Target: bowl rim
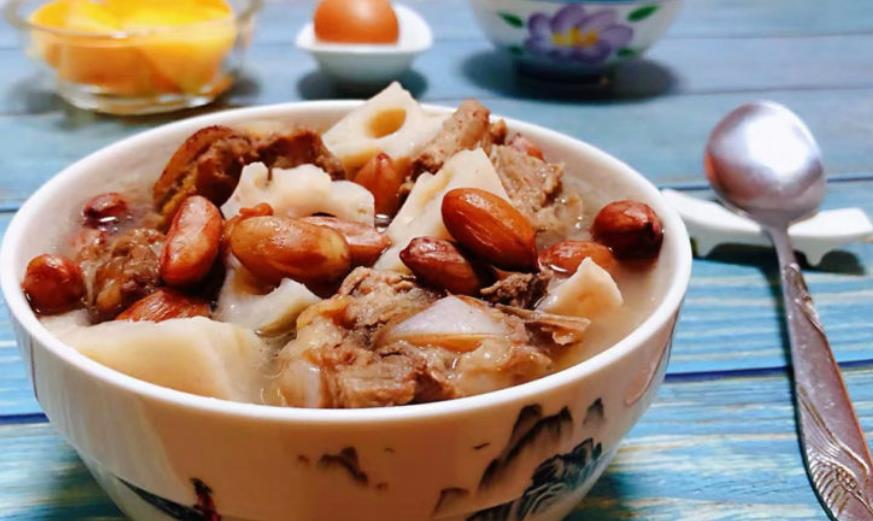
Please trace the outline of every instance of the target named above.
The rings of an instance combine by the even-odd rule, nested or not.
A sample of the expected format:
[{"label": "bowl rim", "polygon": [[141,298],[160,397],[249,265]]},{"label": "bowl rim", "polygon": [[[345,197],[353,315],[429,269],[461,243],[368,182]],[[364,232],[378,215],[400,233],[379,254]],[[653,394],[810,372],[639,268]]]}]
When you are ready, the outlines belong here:
[{"label": "bowl rim", "polygon": [[[3,7],[3,14],[9,24],[22,31],[34,31],[72,39],[87,39],[91,41],[123,41],[133,38],[169,34],[196,29],[206,29],[212,27],[223,27],[228,25],[231,20],[225,19],[190,23],[174,26],[165,26],[136,30],[121,30],[105,33],[72,30],[48,26],[32,22],[28,17],[23,16],[19,9],[29,0],[8,0]],[[264,4],[264,0],[234,0],[242,3],[242,9],[232,11],[234,27],[239,27],[249,23],[252,18],[260,11]],[[43,6],[48,0],[41,0]]]},{"label": "bowl rim", "polygon": [[[40,218],[36,211],[63,194],[63,188],[77,178],[84,176],[105,158],[137,148],[164,133],[189,131],[213,124],[239,124],[252,120],[287,117],[288,112],[348,111],[362,104],[362,100],[324,100],[276,104],[222,111],[169,123],[117,141],[75,162],[50,179],[31,195],[16,213],[7,229],[0,250],[0,285],[10,313],[27,334],[64,363],[113,389],[162,403],[166,406],[186,408],[198,413],[226,415],[255,422],[305,422],[340,425],[359,424],[377,421],[383,423],[412,421],[473,412],[548,393],[570,385],[630,355],[663,328],[668,327],[681,306],[690,280],[692,255],[687,231],[677,211],[670,206],[655,186],[634,169],[611,155],[587,143],[541,126],[505,117],[508,127],[524,132],[532,130],[544,136],[548,141],[579,149],[616,169],[620,169],[629,181],[653,200],[661,202],[659,213],[666,232],[672,235],[671,245],[677,263],[669,273],[668,284],[661,301],[646,319],[621,340],[591,358],[552,374],[530,382],[478,395],[439,402],[363,409],[310,409],[237,402],[195,395],[150,383],[119,372],[90,359],[56,337],[36,317],[21,290],[16,269],[19,244],[24,242],[23,230],[27,224]],[[423,108],[430,112],[452,113],[456,108],[423,103]]]}]

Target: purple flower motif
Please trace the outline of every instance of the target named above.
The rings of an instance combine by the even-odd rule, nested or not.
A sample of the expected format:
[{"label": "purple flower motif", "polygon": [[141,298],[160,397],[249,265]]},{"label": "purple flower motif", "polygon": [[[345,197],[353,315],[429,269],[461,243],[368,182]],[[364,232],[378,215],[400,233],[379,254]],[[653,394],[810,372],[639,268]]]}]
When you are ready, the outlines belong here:
[{"label": "purple flower motif", "polygon": [[524,45],[532,53],[546,55],[556,59],[574,61],[593,65],[603,63],[617,51],[627,45],[633,37],[633,29],[627,26],[616,24],[616,12],[610,9],[588,14],[580,4],[572,4],[562,8],[552,17],[542,13],[535,13],[528,20],[529,36]]}]

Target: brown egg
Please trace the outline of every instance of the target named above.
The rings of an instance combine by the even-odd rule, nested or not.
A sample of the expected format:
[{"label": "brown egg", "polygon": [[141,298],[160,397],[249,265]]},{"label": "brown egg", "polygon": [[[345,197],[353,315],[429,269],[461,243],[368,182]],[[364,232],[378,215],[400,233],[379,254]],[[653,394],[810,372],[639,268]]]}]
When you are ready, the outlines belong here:
[{"label": "brown egg", "polygon": [[388,0],[322,0],[316,9],[314,16],[314,26],[316,37],[320,40],[333,43],[350,43],[387,44],[396,43],[399,38],[399,23],[395,12]]}]

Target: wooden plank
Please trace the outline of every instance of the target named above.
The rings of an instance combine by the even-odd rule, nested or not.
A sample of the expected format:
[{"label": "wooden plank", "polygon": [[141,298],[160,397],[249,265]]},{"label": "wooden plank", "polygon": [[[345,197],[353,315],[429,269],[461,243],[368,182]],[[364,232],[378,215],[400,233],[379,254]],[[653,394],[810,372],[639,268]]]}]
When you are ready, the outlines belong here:
[{"label": "wooden plank", "polygon": [[[487,102],[494,112],[540,124],[589,142],[620,158],[660,185],[695,183],[703,184],[702,157],[706,139],[711,129],[724,114],[741,104],[762,96],[730,93],[693,96],[669,96],[631,102],[610,101],[581,103],[570,100],[519,100],[495,99]],[[795,110],[807,123],[816,136],[825,155],[825,163],[830,174],[852,174],[873,172],[873,168],[867,167],[873,160],[869,145],[870,123],[873,119],[873,89],[840,92],[812,91],[774,91],[766,93],[766,98],[783,103]]]},{"label": "wooden plank", "polygon": [[[676,332],[669,374],[716,371],[726,369],[751,369],[786,366],[785,341],[783,336],[778,274],[772,253],[765,249],[727,247],[717,250],[710,258],[694,260],[692,280]],[[873,315],[873,243],[855,245],[829,255],[818,270],[806,270],[807,279],[838,360],[848,362],[872,359],[873,322],[868,319]],[[38,411],[16,349],[5,309],[0,310],[0,414],[26,414]],[[873,192],[873,181],[831,184],[824,207],[861,207],[873,216],[873,202],[868,195]],[[8,221],[10,214],[0,214],[0,232]],[[709,192],[693,192],[698,196],[709,197]]]},{"label": "wooden plank", "polygon": [[[665,38],[707,38],[763,36],[790,36],[855,33],[873,31],[873,21],[869,15],[869,4],[864,0],[831,0],[824,2],[813,0],[687,0]],[[484,38],[477,26],[468,0],[402,0],[422,14],[431,26],[438,41]],[[302,24],[311,14],[315,1],[284,0],[276,2],[269,0],[264,12],[259,18],[256,43],[290,43]]]},{"label": "wooden plank", "polygon": [[[0,340],[0,416],[32,414],[42,410],[34,397],[28,376],[14,340]],[[3,313],[4,323],[8,320],[8,314],[4,308]],[[10,331],[8,327],[4,327],[2,331],[5,335]]]},{"label": "wooden plank", "polygon": [[[865,0],[829,0],[825,2],[809,0],[686,0],[680,13],[665,38],[687,38],[769,36],[790,36],[873,32],[873,20],[869,15],[869,3]],[[476,25],[468,0],[402,0],[422,14],[432,27],[437,38],[441,40],[482,38],[482,34]],[[259,22],[259,39],[263,42],[291,42],[302,22],[311,14],[314,1],[284,0],[276,2],[270,0]]]},{"label": "wooden plank", "polygon": [[686,0],[684,7],[667,37],[742,37],[766,35],[771,36],[796,36],[803,35],[860,33],[873,31],[873,19],[869,15],[870,3],[866,0],[829,0],[825,2],[810,0]]},{"label": "wooden plank", "polygon": [[[618,98],[646,98],[665,94],[806,89],[872,87],[873,83],[866,73],[873,65],[873,34],[854,34],[798,37],[693,38],[667,39],[655,47],[647,60],[619,67],[614,96]],[[495,53],[482,37],[469,39],[440,41],[435,49],[421,57],[414,73],[405,77],[409,86],[428,99],[451,99],[471,96],[488,97],[504,95],[550,99],[578,96],[578,88],[564,85],[529,85],[529,80],[516,77],[509,58]],[[321,98],[341,95],[319,74],[311,58],[293,47],[287,27],[306,14],[306,9],[296,5],[271,5],[267,19],[272,23],[287,19],[276,32],[289,35],[286,42],[258,41],[249,54],[249,81],[242,84],[228,101],[230,105],[265,103],[315,97]],[[35,71],[19,48],[0,49],[0,91],[5,93],[0,103],[0,114],[32,114],[66,109],[51,94],[51,86],[36,82]],[[434,11],[432,19],[445,19],[452,10],[436,7],[435,3],[423,3]],[[806,64],[816,63],[814,72],[810,67],[785,67],[799,58]],[[779,2],[759,2],[768,6]]]},{"label": "wooden plank", "polygon": [[[496,113],[523,119],[552,128],[596,145],[624,160],[660,185],[702,184],[701,159],[706,135],[724,113],[759,95],[720,93],[694,96],[667,96],[629,102],[562,99],[490,99],[485,102]],[[62,111],[51,110],[42,114],[0,117],[0,134],[16,137],[0,141],[0,155],[3,167],[0,171],[0,208],[13,209],[46,180],[74,160],[126,136],[185,115],[122,119],[100,116],[69,108]],[[873,111],[873,92],[872,88],[843,91],[770,91],[766,97],[789,105],[804,118],[819,139],[830,175],[873,175],[873,158],[869,144]],[[296,100],[295,85],[255,77],[261,89],[256,92],[240,88],[224,105]],[[52,95],[41,98],[31,90],[32,104],[51,103]],[[313,95],[319,91],[319,82],[304,87]],[[440,100],[440,104],[456,105],[460,99]],[[423,99],[433,100],[425,90]],[[206,111],[189,111],[194,114]]]},{"label": "wooden plank", "polygon": [[[873,34],[808,37],[773,37],[665,39],[654,46],[644,59],[620,65],[617,70],[616,93],[618,98],[643,98],[665,94],[695,94],[715,92],[729,92],[870,87],[873,80],[866,72],[873,63]],[[487,45],[477,46],[470,43],[457,63],[463,63],[465,76],[479,86],[492,87],[488,80],[504,79],[510,70],[508,59],[494,52]],[[805,67],[785,66],[801,57],[807,63],[815,63],[815,74]],[[442,52],[448,54],[453,50],[450,45],[442,45]]]},{"label": "wooden plank", "polygon": [[45,423],[36,424],[0,426],[0,482],[0,518],[6,520],[119,519],[125,519],[101,490],[70,447]]},{"label": "wooden plank", "polygon": [[[873,32],[873,20],[869,15],[869,3],[865,0],[829,0],[825,2],[814,0],[687,0],[665,38],[707,38],[763,36],[792,36]],[[421,13],[430,24],[437,39],[444,40],[482,38],[467,0],[402,0]],[[302,22],[310,16],[315,1],[284,0],[269,1],[260,21],[256,42],[279,43],[291,42]]]},{"label": "wooden plank", "polygon": [[[794,429],[794,416],[788,380],[782,374],[774,376],[666,383],[657,400],[630,435],[603,479],[599,481],[579,511],[568,519],[574,521],[632,519],[656,521],[682,519],[708,520],[725,519],[825,519],[805,477]],[[855,369],[844,372],[858,412],[869,438],[873,429],[873,387],[868,384],[872,371]]]},{"label": "wooden plank", "polygon": [[[766,96],[791,104],[812,126],[826,151],[830,173],[841,179],[873,176],[869,139],[873,109],[873,90],[868,82],[873,25],[868,0],[688,0],[678,21],[646,61],[619,72],[619,96],[610,100],[579,96],[573,87],[555,88],[519,83],[504,61],[494,60],[472,20],[465,0],[410,0],[433,24],[439,45],[421,60],[406,82],[422,98],[452,103],[465,96],[517,98],[487,103],[497,110],[559,129],[599,145],[629,161],[659,183],[686,186],[700,183],[700,151],[707,131],[723,112],[749,97]],[[647,414],[574,521],[597,519],[822,519],[802,472],[792,429],[787,383],[782,375],[740,379],[700,380],[700,375],[783,365],[775,274],[768,252],[723,250],[713,259],[695,261],[694,276],[676,338],[668,383],[655,407]],[[121,519],[70,451],[40,420],[13,343],[6,310],[0,310],[0,519]],[[125,135],[184,115],[122,120],[95,116],[65,107],[38,81],[13,43],[13,33],[5,24],[0,32],[0,108],[0,132],[8,138],[0,144],[0,209],[12,209],[45,179],[75,159]],[[312,2],[273,2],[261,18],[248,78],[225,101],[225,106],[336,96],[337,92],[313,72],[313,63],[289,44]],[[858,245],[827,259],[823,271],[809,273],[810,284],[839,358],[849,362],[869,358],[873,326],[866,319],[873,304],[873,245]],[[850,386],[868,431],[873,424],[871,370],[848,370]],[[870,210],[871,182],[831,185],[830,207],[858,205]],[[10,216],[0,213],[0,228]]]},{"label": "wooden plank", "polygon": [[[627,63],[618,67],[612,99],[643,99],[664,95],[695,94],[719,92],[753,92],[777,90],[873,88],[873,80],[867,72],[873,67],[873,34],[811,37],[682,39],[666,40],[656,46],[645,60]],[[561,82],[548,84],[516,75],[510,58],[497,52],[483,39],[441,42],[432,51],[417,59],[414,72],[405,76],[406,84],[426,99],[451,99],[475,96],[483,98],[506,96],[521,98],[577,100],[585,103],[585,89]],[[233,105],[259,104],[300,99],[340,97],[344,95],[318,72],[315,62],[306,54],[287,44],[254,46],[248,54],[247,80],[227,101]],[[0,49],[0,90],[7,93],[0,102],[0,114],[38,113],[64,109],[50,94],[51,86],[34,85],[34,69],[17,49]],[[784,66],[799,58],[816,68]]]},{"label": "wooden plank", "polygon": [[[795,36],[873,32],[873,20],[869,15],[867,0],[768,0],[686,0],[682,10],[665,38],[688,38],[770,36]],[[437,39],[442,41],[462,39],[483,39],[466,0],[402,0],[404,4],[410,5],[421,13],[430,24]],[[304,21],[311,17],[315,0],[268,0],[265,8],[258,18],[254,44],[291,44]],[[19,45],[19,36],[11,26],[3,23],[0,27],[0,47],[11,47]]]},{"label": "wooden plank", "polygon": [[[785,362],[787,341],[782,330],[781,297],[778,271],[773,253],[768,249],[731,246],[722,246],[707,258],[695,260],[688,294],[677,329],[669,373],[714,371],[719,368],[746,369],[783,366]],[[867,318],[873,311],[865,309],[873,303],[873,243],[860,243],[829,254],[817,269],[805,268],[805,275],[838,361],[847,362],[870,359],[872,354],[873,326]],[[873,216],[873,206],[868,201],[873,182],[831,183],[823,207],[828,208],[860,207]],[[694,191],[693,195],[705,198],[713,198],[709,191]]]},{"label": "wooden plank", "polygon": [[[867,72],[873,65],[873,34],[795,38],[752,38],[668,39],[655,46],[645,60],[625,63],[617,69],[612,99],[643,99],[668,94],[672,95],[729,92],[811,89],[847,89],[873,86],[873,80]],[[406,83],[427,99],[447,99],[475,96],[483,98],[501,97],[547,99],[560,98],[585,102],[585,88],[563,82],[547,83],[516,74],[512,61],[508,56],[497,52],[486,40],[442,41],[431,51],[421,56],[415,63],[415,73],[407,75]],[[318,70],[314,61],[307,55],[284,45],[254,47],[250,52],[247,71],[261,88],[248,97],[243,97],[243,104],[262,103],[276,90],[295,91],[301,98],[325,98],[342,96]],[[785,67],[801,55],[806,63],[816,63],[815,74],[805,67]]]},{"label": "wooden plank", "polygon": [[[613,463],[569,521],[631,519],[651,521],[737,519],[767,519],[802,520],[823,519],[805,476],[794,431],[794,420],[787,377],[781,374],[760,377],[667,381],[654,404],[628,436]],[[12,520],[77,518],[90,516],[116,520],[119,515],[80,464],[71,449],[58,438],[47,424],[0,425],[0,518]],[[867,433],[873,433],[873,386],[868,385],[873,369],[846,370],[847,381]]]},{"label": "wooden plank", "polygon": [[[5,300],[0,297],[0,417],[11,415],[24,415],[34,413],[41,410],[32,393],[28,375],[21,359],[15,339],[9,314]],[[0,235],[4,234],[7,226],[12,217],[11,213],[0,213]]]}]

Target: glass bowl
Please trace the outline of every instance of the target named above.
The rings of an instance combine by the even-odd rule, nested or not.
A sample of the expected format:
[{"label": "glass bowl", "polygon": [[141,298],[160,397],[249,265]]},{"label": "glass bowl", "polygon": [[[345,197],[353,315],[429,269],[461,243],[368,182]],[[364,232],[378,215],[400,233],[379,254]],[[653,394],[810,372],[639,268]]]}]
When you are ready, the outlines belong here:
[{"label": "glass bowl", "polygon": [[166,112],[208,104],[231,87],[241,67],[244,53],[251,41],[256,15],[262,4],[262,0],[229,0],[234,15],[227,19],[113,32],[86,32],[42,25],[31,20],[31,14],[48,2],[44,0],[10,0],[5,7],[5,16],[10,23],[20,30],[27,54],[55,78],[59,95],[74,106],[99,112],[122,115],[134,115]]}]

